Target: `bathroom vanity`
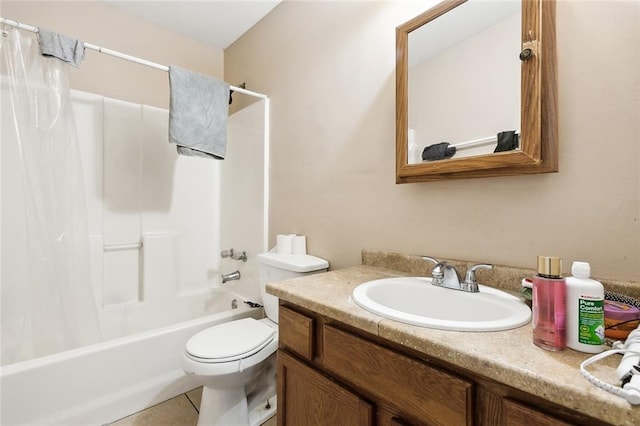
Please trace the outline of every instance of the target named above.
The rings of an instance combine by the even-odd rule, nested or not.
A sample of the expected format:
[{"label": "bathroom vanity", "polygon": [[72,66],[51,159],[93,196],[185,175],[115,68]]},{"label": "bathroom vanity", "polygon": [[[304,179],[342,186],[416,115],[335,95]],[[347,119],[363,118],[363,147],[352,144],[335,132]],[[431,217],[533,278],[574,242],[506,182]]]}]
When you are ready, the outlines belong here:
[{"label": "bathroom vanity", "polygon": [[[401,275],[397,270],[364,265],[288,281],[269,284],[267,290],[280,298],[278,369],[278,425],[320,425],[333,424],[356,425],[524,425],[601,424],[640,425],[640,409],[593,386],[580,375],[579,364],[589,356],[570,350],[549,353],[533,345],[530,324],[511,330],[496,332],[454,332],[417,327],[382,318],[358,307],[351,299],[352,290],[362,282]],[[617,359],[609,359],[590,367],[591,372],[614,384]]]}]

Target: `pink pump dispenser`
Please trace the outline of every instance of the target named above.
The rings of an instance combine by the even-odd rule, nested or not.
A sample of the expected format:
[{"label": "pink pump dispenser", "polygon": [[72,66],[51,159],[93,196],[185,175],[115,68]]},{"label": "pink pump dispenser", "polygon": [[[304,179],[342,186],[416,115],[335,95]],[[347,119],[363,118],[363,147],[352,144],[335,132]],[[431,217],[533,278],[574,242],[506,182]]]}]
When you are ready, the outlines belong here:
[{"label": "pink pump dispenser", "polygon": [[562,260],[558,257],[538,256],[538,262],[537,275],[533,277],[533,301],[532,305],[533,339],[534,344],[544,349],[554,351],[560,351],[566,348],[565,314],[566,308],[566,280],[561,276],[562,266]]}]

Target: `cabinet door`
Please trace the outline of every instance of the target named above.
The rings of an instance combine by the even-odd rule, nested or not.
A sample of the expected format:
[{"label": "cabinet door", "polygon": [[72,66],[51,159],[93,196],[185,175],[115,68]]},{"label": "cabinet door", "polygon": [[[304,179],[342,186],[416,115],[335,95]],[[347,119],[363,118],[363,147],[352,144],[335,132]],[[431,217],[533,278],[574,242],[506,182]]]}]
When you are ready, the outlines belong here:
[{"label": "cabinet door", "polygon": [[279,341],[280,347],[292,352],[302,358],[311,361],[314,356],[314,319],[294,311],[284,306],[280,306],[279,311]]},{"label": "cabinet door", "polygon": [[560,420],[541,412],[511,400],[507,399],[503,400],[503,404],[505,423],[506,426],[562,426],[569,425],[571,424]]},{"label": "cabinet door", "polygon": [[327,325],[324,328],[324,362],[327,369],[338,378],[367,394],[378,404],[385,403],[394,409],[399,415],[420,420],[424,424],[444,426],[473,425],[473,383],[440,370],[402,354],[393,351],[334,327]]},{"label": "cabinet door", "polygon": [[396,414],[392,411],[386,410],[378,405],[376,406],[377,412],[377,421],[376,426],[422,426],[424,425],[407,420],[401,416]]},{"label": "cabinet door", "polygon": [[368,426],[373,424],[374,413],[373,406],[369,403],[285,352],[278,350],[278,426],[285,426],[317,426],[333,425],[358,426]]}]

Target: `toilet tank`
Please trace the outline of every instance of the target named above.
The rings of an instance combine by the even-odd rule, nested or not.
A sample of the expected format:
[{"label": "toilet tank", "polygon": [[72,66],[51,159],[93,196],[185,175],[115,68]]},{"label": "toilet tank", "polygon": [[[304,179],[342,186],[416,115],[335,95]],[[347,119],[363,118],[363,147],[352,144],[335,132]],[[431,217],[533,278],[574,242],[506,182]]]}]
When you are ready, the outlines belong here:
[{"label": "toilet tank", "polygon": [[275,282],[327,271],[329,265],[328,261],[311,255],[303,254],[280,254],[273,252],[257,254],[259,269],[259,282],[262,300],[267,317],[274,322],[278,323],[278,298],[270,294],[266,293],[266,285],[271,282]]}]

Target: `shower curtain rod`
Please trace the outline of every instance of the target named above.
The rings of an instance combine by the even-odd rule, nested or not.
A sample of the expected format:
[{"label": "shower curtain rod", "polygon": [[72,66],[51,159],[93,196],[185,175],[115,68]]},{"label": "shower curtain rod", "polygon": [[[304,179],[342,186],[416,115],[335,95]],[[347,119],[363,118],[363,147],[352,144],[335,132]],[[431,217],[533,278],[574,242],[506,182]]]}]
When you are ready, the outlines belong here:
[{"label": "shower curtain rod", "polygon": [[[84,47],[105,54],[129,61],[147,66],[167,72],[170,70],[168,66],[156,63],[130,55],[95,45],[90,43],[84,42]],[[20,29],[36,33],[38,32],[38,28],[5,18],[0,17],[0,23],[19,28]],[[230,89],[235,92],[241,93],[260,98],[265,99],[268,97],[263,94],[238,87],[230,85]]]}]

